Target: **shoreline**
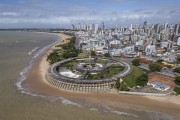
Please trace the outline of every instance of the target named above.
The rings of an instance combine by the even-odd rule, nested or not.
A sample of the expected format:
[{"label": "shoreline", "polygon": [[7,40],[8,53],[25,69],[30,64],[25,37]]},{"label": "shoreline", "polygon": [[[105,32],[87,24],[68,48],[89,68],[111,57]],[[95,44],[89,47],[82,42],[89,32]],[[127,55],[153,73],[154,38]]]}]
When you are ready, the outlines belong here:
[{"label": "shoreline", "polygon": [[[40,94],[47,96],[62,97],[64,97],[70,99],[82,100],[87,102],[90,103],[97,104],[102,103],[117,108],[121,108],[129,110],[134,110],[152,112],[152,111],[157,112],[161,112],[167,114],[174,115],[180,118],[179,112],[180,110],[180,97],[176,96],[164,96],[162,97],[148,96],[128,95],[116,93],[103,92],[101,93],[84,93],[76,92],[61,90],[55,87],[46,81],[45,76],[45,74],[49,65],[47,61],[46,60],[47,54],[48,54],[53,50],[56,45],[62,44],[62,41],[65,41],[66,38],[67,40],[67,35],[63,35],[64,40],[61,40],[61,37],[59,37],[59,40],[51,47],[40,56],[35,63],[30,71],[27,76],[27,80],[24,81],[24,85],[25,83],[30,89],[34,90]],[[63,34],[54,34],[59,36]]]}]

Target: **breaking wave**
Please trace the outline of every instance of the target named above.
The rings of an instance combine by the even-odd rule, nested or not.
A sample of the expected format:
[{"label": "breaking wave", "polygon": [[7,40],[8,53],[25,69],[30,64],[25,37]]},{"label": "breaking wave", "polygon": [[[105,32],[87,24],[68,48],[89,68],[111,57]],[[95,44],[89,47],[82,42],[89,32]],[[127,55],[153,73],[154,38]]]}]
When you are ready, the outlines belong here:
[{"label": "breaking wave", "polygon": [[[23,94],[25,94],[35,97],[39,97],[45,99],[46,99],[50,102],[56,103],[54,102],[60,102],[65,105],[71,105],[79,107],[81,107],[83,106],[75,102],[69,100],[62,97],[58,97],[46,96],[41,95],[35,92],[31,91],[26,88],[22,86],[22,82],[25,80],[26,80],[27,77],[26,77],[28,73],[31,69],[34,62],[38,56],[40,56],[44,51],[48,50],[51,46],[55,45],[58,41],[56,41],[51,44],[43,48],[38,51],[35,52],[37,53],[32,54],[32,56],[30,60],[29,65],[26,67],[21,71],[19,76],[17,80],[16,81],[15,85],[16,85],[18,90]],[[89,108],[89,110],[94,111],[98,111],[107,112],[119,115],[124,115],[138,117],[138,116],[131,114],[123,112],[117,111],[113,109],[108,106],[101,105],[102,106],[100,107],[104,109],[102,110],[98,108]]]}]

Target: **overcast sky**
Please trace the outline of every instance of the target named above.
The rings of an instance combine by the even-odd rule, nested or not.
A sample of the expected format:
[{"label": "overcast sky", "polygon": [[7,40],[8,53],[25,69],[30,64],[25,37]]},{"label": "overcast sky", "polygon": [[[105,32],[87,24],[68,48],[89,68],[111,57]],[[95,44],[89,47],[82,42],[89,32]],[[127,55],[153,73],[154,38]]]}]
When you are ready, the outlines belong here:
[{"label": "overcast sky", "polygon": [[164,23],[166,20],[169,23],[180,23],[180,0],[0,0],[0,28],[9,27],[17,28],[26,27],[70,27],[74,23],[82,23],[80,22],[89,23],[101,23],[103,20],[108,26],[113,25],[113,26],[117,25],[140,24],[144,21],[148,21],[148,23]]}]

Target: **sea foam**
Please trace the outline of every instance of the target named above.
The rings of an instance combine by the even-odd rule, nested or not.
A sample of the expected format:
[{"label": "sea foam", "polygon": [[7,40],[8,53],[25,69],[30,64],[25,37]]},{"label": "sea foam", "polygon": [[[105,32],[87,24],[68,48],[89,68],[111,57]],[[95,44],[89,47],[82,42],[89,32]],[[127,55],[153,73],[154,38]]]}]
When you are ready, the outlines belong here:
[{"label": "sea foam", "polygon": [[54,45],[59,41],[56,41],[51,44],[47,46],[46,46],[38,51],[35,52],[37,53],[34,53],[30,60],[29,65],[26,67],[21,71],[19,76],[16,81],[16,85],[18,89],[18,90],[25,91],[26,91],[26,88],[23,88],[22,83],[25,79],[26,81],[26,76],[30,69],[31,69],[34,62],[38,56],[42,54],[45,50],[49,49],[49,48]]},{"label": "sea foam", "polygon": [[79,104],[71,101],[62,97],[55,97],[47,96],[39,95],[38,93],[30,91],[26,88],[22,86],[22,82],[25,80],[26,80],[27,77],[26,76],[30,69],[31,69],[34,62],[38,56],[42,55],[41,54],[52,46],[56,44],[59,41],[56,41],[51,44],[47,46],[46,46],[35,53],[33,55],[31,58],[31,59],[28,66],[26,67],[21,71],[19,76],[17,80],[16,81],[15,85],[16,85],[18,90],[20,90],[22,94],[25,94],[30,95],[34,97],[39,97],[47,99],[51,102],[54,102],[61,101],[62,104],[68,105],[72,105],[76,106],[81,107]]},{"label": "sea foam", "polygon": [[[48,49],[52,46],[56,44],[59,41],[56,41],[51,44],[47,46],[46,46],[35,53],[33,55],[31,58],[31,59],[28,66],[26,67],[21,71],[19,76],[15,84],[16,85],[18,90],[20,90],[22,94],[25,94],[30,95],[34,97],[40,97],[54,103],[55,102],[59,102],[59,100],[62,104],[67,105],[71,105],[79,107],[81,107],[83,106],[75,102],[69,100],[62,97],[58,97],[46,96],[41,95],[35,92],[33,92],[22,86],[22,82],[27,78],[26,76],[29,71],[32,67],[33,64],[37,57],[41,55],[44,51]],[[108,112],[119,115],[125,115],[137,117],[136,115],[123,112],[119,111],[117,111],[113,109],[106,105],[102,105],[103,111],[101,112]],[[101,109],[95,108],[91,108],[88,110],[90,110],[93,111],[91,110],[101,111]]]}]

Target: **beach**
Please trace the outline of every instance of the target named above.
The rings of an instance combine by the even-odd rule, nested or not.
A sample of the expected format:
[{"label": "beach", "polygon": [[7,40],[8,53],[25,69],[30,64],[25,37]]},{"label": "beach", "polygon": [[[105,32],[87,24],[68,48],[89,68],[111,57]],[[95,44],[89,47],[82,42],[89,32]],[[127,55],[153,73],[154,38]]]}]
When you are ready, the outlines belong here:
[{"label": "beach", "polygon": [[[64,35],[63,40],[59,39],[59,41],[54,45],[47,50],[42,54],[39,57],[33,65],[32,69],[30,71],[27,76],[27,78],[23,83],[23,85],[27,86],[29,90],[32,90],[39,94],[46,96],[61,97],[76,101],[81,102],[89,103],[94,105],[100,104],[104,104],[113,107],[113,108],[122,109],[126,111],[130,111],[134,112],[135,111],[140,113],[144,111],[151,113],[152,112],[156,112],[171,115],[176,117],[180,120],[180,113],[179,115],[180,107],[180,97],[176,96],[165,96],[161,97],[153,96],[145,96],[131,95],[121,94],[114,92],[88,93],[84,93],[67,91],[61,90],[48,83],[45,78],[45,75],[49,66],[49,64],[46,60],[48,54],[54,49],[56,45],[62,44],[62,42],[68,42],[66,41],[68,37],[69,36]],[[62,34],[57,34],[61,36],[62,36]]]}]

